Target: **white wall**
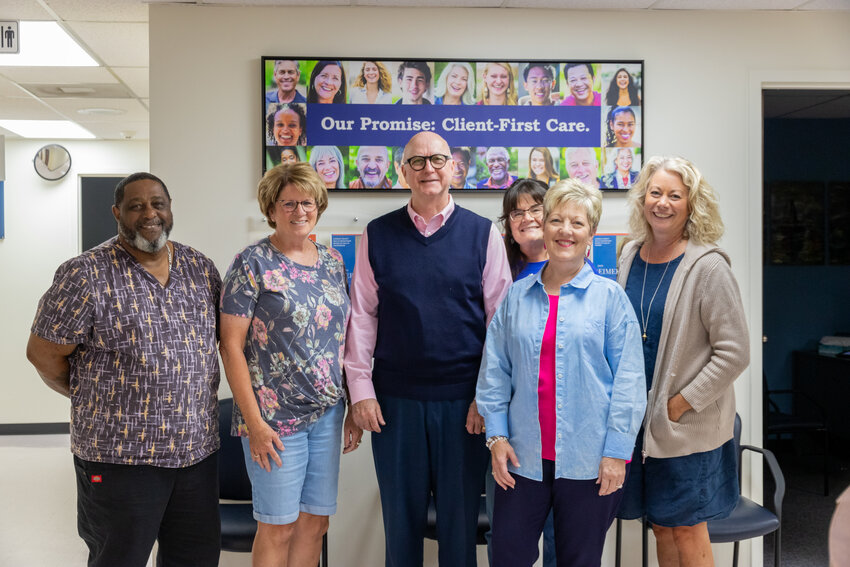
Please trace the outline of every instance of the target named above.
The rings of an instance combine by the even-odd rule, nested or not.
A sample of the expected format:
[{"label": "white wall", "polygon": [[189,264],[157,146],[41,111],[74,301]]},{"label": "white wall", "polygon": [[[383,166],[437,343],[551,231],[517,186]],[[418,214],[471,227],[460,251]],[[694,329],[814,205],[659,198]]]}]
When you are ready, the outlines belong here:
[{"label": "white wall", "polygon": [[[578,12],[514,9],[249,8],[201,8],[190,6],[152,5],[150,11],[151,78],[151,164],[172,185],[182,188],[173,205],[179,223],[176,236],[206,252],[225,270],[230,256],[258,230],[254,188],[260,172],[260,56],[269,55],[396,57],[509,60],[544,58],[645,59],[644,92],[645,156],[672,153],[692,158],[717,190],[728,231],[722,243],[729,252],[742,290],[754,338],[761,336],[760,178],[759,77],[819,77],[821,72],[850,85],[850,13],[775,13],[658,11],[644,12]],[[381,565],[382,538],[373,470],[365,450],[344,459],[339,512],[331,524],[331,554],[334,565]],[[334,194],[319,227],[320,238],[332,231],[360,232],[370,219],[404,202],[399,196],[351,196]],[[737,383],[738,404],[746,422],[745,437],[760,440],[760,343],[753,339],[753,366]],[[623,197],[606,195],[600,231],[621,231],[626,228]],[[461,195],[457,202],[493,219],[498,215],[498,196]],[[637,530],[631,529],[628,540],[629,564],[636,565]],[[762,488],[757,465],[745,484],[758,494]],[[718,564],[729,560],[729,545],[718,549]],[[760,553],[753,552],[753,564],[761,565]],[[432,553],[426,564],[436,564]]]},{"label": "white wall", "polygon": [[[748,311],[753,337],[760,337],[760,143],[758,91],[765,82],[784,84],[829,80],[850,83],[850,14],[841,13],[580,12],[512,9],[484,10],[336,8],[228,8],[152,5],[150,9],[151,79],[151,165],[168,184],[174,196],[175,238],[208,253],[224,271],[231,255],[258,231],[254,189],[259,173],[259,59],[261,55],[438,57],[513,60],[544,58],[645,59],[645,154],[678,153],[694,160],[717,189],[728,232],[722,243],[730,252]],[[65,142],[75,159],[70,175],[56,184],[37,178],[30,162],[40,142],[6,141],[6,240],[0,240],[0,378],[4,387],[0,402],[0,423],[67,421],[68,403],[45,388],[24,358],[24,346],[36,303],[60,262],[76,254],[78,174],[119,174],[148,168],[148,145],[144,142]],[[339,513],[332,522],[331,553],[334,566],[380,565],[383,543],[377,494],[368,443],[343,460]],[[371,218],[404,202],[397,196],[354,197],[334,195],[319,227],[320,237],[334,230],[360,231]],[[759,407],[760,344],[753,341],[753,367],[738,382],[739,405],[753,439],[759,439]],[[620,231],[626,227],[622,196],[606,196],[601,231]],[[457,201],[493,219],[498,213],[498,196],[462,195]],[[637,530],[630,530],[626,556],[636,555]],[[757,466],[749,483],[756,493],[761,489]],[[247,564],[244,557],[225,557],[223,564]],[[719,548],[718,564],[727,561],[729,545]],[[431,545],[428,564],[435,564]]]},{"label": "white wall", "polygon": [[38,300],[51,283],[55,269],[64,261],[78,254],[78,219],[79,175],[113,174],[118,175],[149,169],[149,149],[147,141],[116,142],[96,141],[57,141],[71,152],[72,166],[67,176],[58,182],[45,181],[36,174],[33,167],[33,156],[46,141],[6,139],[5,219],[6,237],[0,241],[0,361],[0,382],[3,386],[3,393],[0,397],[0,423],[68,422],[70,401],[47,389],[25,357],[25,348]]}]

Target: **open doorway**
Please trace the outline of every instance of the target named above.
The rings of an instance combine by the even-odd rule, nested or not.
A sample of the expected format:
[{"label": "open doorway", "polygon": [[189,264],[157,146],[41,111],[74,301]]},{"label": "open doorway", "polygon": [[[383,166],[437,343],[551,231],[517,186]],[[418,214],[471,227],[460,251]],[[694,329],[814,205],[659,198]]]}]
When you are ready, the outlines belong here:
[{"label": "open doorway", "polygon": [[[832,400],[843,399],[839,389],[846,386],[850,396],[850,359],[847,363],[846,384],[832,382],[824,374],[817,353],[821,337],[850,332],[850,140],[847,134],[850,123],[850,90],[764,89],[763,94],[763,214],[762,329],[764,336],[762,359],[766,390],[805,390],[804,394],[763,395],[766,409],[769,399],[777,403],[781,411],[812,416],[820,412],[807,398],[811,397],[824,408],[830,431],[832,461],[828,471],[831,496],[824,496],[823,487],[823,432],[811,431],[805,436],[764,439],[764,445],[776,451],[788,483],[783,516],[783,564],[788,565],[828,565],[826,533],[836,497],[850,482],[849,461],[840,459],[836,444],[846,435],[850,439],[850,411],[836,411]],[[765,566],[770,564],[772,540],[765,540]],[[769,480],[765,478],[765,493],[769,492]]]}]

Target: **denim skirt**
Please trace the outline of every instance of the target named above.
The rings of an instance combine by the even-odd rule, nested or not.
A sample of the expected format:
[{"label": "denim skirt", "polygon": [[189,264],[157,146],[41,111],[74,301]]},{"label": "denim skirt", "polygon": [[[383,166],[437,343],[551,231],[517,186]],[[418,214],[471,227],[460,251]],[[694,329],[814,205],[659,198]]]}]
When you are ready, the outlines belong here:
[{"label": "denim skirt", "polygon": [[739,495],[736,449],[733,438],[716,449],[679,457],[665,458],[647,457],[644,463],[641,456],[644,432],[642,428],[637,437],[636,446],[629,476],[624,488],[624,496],[616,517],[624,519],[638,519],[645,515],[650,523],[665,527],[690,526],[710,520],[725,518],[733,511]]}]

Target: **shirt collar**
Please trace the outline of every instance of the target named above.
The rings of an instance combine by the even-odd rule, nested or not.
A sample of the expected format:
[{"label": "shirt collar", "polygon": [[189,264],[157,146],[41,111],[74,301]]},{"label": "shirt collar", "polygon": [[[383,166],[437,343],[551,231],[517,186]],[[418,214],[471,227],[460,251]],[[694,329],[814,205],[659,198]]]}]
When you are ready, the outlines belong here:
[{"label": "shirt collar", "polygon": [[[568,287],[570,286],[581,289],[587,288],[590,284],[593,278],[594,272],[586,260],[578,274],[569,282],[563,286],[561,286],[562,292],[564,287]],[[535,275],[527,278],[531,283],[528,288],[530,290],[534,288],[535,284],[545,291],[544,285],[542,281],[542,275],[546,266],[544,265]]]},{"label": "shirt collar", "polygon": [[439,221],[439,227],[444,226],[448,219],[455,209],[455,205],[451,194],[448,194],[449,201],[446,207],[434,216],[430,221],[426,222],[424,218],[415,211],[412,206],[411,201],[408,202],[407,207],[407,211],[411,219],[417,227],[421,227],[423,228],[429,225],[433,225],[435,221]]}]

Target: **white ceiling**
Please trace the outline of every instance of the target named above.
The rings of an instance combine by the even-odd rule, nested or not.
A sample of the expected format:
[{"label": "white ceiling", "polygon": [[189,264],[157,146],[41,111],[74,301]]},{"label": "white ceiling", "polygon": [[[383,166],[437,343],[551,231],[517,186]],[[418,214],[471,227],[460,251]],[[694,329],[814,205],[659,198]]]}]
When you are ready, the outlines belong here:
[{"label": "white ceiling", "polygon": [[[0,20],[49,20],[58,22],[101,66],[97,67],[0,67],[0,119],[67,119],[78,123],[93,133],[99,139],[149,139],[149,107],[148,2],[141,0],[4,0],[0,12]],[[312,6],[425,6],[458,7],[640,10],[785,11],[850,11],[850,0],[240,0],[195,0],[181,4],[215,5]],[[833,91],[774,91],[765,95],[766,114],[796,118],[850,116],[850,95]],[[61,93],[60,87],[89,87],[91,94],[70,96]],[[15,139],[15,134],[0,128],[0,133]],[[150,3],[174,3],[174,0],[150,0]]]}]

